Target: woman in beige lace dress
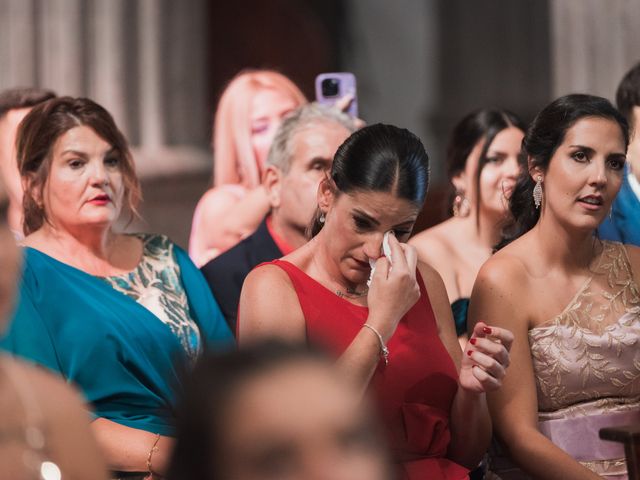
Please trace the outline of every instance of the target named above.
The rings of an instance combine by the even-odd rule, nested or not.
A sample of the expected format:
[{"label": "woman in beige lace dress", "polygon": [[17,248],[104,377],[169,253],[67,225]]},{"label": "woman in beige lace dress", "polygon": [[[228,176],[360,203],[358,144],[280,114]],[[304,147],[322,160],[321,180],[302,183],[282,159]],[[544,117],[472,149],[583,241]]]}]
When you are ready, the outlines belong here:
[{"label": "woman in beige lace dress", "polygon": [[500,390],[488,395],[495,433],[503,452],[493,457],[492,470],[503,479],[522,478],[577,480],[602,478],[627,479],[623,448],[617,444],[599,440],[598,432],[601,427],[640,423],[640,249],[599,240],[593,233],[606,216],[621,185],[628,139],[627,122],[606,99],[585,95],[568,95],[553,102],[540,112],[526,134],[523,145],[528,158],[510,201],[510,206],[515,222],[507,232],[501,249],[480,270],[471,299],[470,324],[486,318],[515,333],[511,367]]}]

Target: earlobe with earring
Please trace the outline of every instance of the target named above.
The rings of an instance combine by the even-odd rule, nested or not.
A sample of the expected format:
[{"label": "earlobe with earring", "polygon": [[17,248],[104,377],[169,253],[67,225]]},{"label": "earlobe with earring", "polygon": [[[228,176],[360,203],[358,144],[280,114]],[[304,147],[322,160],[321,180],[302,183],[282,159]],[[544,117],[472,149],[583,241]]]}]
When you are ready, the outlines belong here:
[{"label": "earlobe with earring", "polygon": [[455,217],[467,217],[470,213],[470,203],[463,191],[457,191],[454,199],[452,208],[452,212]]},{"label": "earlobe with earring", "polygon": [[541,175],[537,175],[536,179],[536,183],[534,188],[533,191],[533,198],[536,210],[537,209],[539,209],[542,202],[543,195],[542,184],[542,177]]}]

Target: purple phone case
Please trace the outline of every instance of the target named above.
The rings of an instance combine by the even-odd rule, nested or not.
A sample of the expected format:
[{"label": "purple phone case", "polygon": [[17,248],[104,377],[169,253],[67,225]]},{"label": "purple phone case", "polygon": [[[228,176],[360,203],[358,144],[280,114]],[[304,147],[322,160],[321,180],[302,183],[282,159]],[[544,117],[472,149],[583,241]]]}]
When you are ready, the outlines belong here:
[{"label": "purple phone case", "polygon": [[[354,98],[346,112],[353,117],[358,117],[357,93],[356,88],[356,80],[354,74],[347,72],[335,72],[333,73],[323,73],[318,75],[315,80],[316,101],[321,104],[328,105],[332,105],[348,94],[352,94]],[[322,82],[326,79],[334,79],[338,80],[338,91],[337,95],[328,97],[323,96],[322,91]]]}]

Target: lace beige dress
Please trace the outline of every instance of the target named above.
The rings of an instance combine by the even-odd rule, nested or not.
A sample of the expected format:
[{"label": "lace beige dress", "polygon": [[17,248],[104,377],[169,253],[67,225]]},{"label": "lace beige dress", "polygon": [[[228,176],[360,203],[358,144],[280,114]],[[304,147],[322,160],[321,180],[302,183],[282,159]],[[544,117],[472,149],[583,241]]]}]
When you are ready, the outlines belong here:
[{"label": "lace beige dress", "polygon": [[[633,277],[625,247],[620,243],[604,242],[601,256],[591,275],[560,314],[528,332],[537,389],[539,429],[543,434],[589,469],[610,480],[627,479],[624,451],[621,444],[600,440],[598,434],[600,428],[636,424],[640,423],[640,294],[638,286]],[[503,470],[492,468],[502,479],[527,477],[511,468]]]}]

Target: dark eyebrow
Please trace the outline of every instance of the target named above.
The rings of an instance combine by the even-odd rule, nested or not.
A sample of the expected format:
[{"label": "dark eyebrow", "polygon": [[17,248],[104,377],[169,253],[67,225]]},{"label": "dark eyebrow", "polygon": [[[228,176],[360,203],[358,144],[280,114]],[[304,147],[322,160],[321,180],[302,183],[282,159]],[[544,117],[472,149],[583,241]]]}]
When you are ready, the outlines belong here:
[{"label": "dark eyebrow", "polygon": [[[68,149],[68,150],[63,151],[61,155],[70,154],[76,155],[81,157],[84,158],[88,157],[87,153],[85,152],[80,151],[72,149]],[[114,147],[113,147],[106,152],[105,151],[104,157],[106,157],[114,154],[118,150]]]},{"label": "dark eyebrow", "polygon": [[497,149],[489,148],[486,153],[486,156],[491,156],[489,155],[496,156],[508,156],[508,153]]},{"label": "dark eyebrow", "polygon": [[363,217],[376,225],[380,225],[380,222],[363,211],[359,209],[355,208],[354,208],[353,212]]},{"label": "dark eyebrow", "polygon": [[88,156],[85,152],[83,152],[71,149],[70,149],[63,151],[61,155],[70,154],[71,154],[85,158]]},{"label": "dark eyebrow", "polygon": [[592,151],[590,152],[596,151],[592,148],[584,145],[569,145],[569,148],[578,148],[583,150]]},{"label": "dark eyebrow", "polygon": [[[590,147],[581,145],[569,145],[569,148],[578,148],[582,150],[584,150],[590,153],[595,153],[594,149]],[[610,154],[609,153],[608,157],[613,156],[621,156],[625,158],[626,160],[626,154],[623,152],[614,152]]]}]

